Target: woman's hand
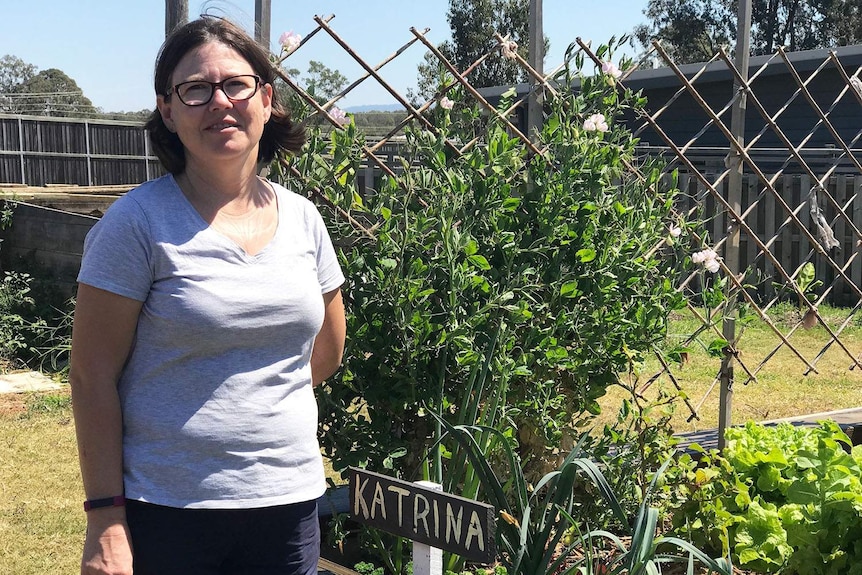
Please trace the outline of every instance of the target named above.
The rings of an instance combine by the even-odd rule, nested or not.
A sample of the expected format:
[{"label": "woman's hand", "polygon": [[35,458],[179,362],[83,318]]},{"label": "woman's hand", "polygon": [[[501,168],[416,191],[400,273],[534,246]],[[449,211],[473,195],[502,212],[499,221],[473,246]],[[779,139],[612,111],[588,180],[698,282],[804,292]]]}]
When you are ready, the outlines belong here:
[{"label": "woman's hand", "polygon": [[86,538],[82,557],[81,570],[81,575],[129,575],[133,574],[132,565],[132,548],[130,534],[123,510],[108,509],[89,511]]}]

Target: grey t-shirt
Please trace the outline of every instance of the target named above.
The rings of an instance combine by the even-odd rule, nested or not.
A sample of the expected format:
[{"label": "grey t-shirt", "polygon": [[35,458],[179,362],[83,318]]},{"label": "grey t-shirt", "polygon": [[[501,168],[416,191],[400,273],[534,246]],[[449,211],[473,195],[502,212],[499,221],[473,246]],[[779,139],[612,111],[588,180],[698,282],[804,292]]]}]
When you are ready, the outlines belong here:
[{"label": "grey t-shirt", "polygon": [[171,175],[141,185],[116,201],[86,237],[79,282],[143,302],[131,353],[120,377],[119,390],[123,415],[125,497],[178,508],[248,508],[287,504],[319,498],[326,488],[317,435],[317,407],[311,383],[310,359],[313,342],[323,322],[324,310],[321,294],[336,289],[345,281],[323,221],[312,202],[275,184],[279,220],[274,239],[259,253],[250,257],[234,242],[208,226],[184,196]]}]

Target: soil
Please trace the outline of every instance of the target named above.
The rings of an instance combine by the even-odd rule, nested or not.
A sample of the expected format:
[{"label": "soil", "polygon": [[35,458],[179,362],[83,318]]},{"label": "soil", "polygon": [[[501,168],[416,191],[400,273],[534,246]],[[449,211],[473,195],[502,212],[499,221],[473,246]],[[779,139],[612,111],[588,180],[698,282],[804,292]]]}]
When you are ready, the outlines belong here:
[{"label": "soil", "polygon": [[14,393],[7,394],[0,394],[0,417],[10,416],[14,416],[24,412],[26,408],[25,404],[26,394]]}]

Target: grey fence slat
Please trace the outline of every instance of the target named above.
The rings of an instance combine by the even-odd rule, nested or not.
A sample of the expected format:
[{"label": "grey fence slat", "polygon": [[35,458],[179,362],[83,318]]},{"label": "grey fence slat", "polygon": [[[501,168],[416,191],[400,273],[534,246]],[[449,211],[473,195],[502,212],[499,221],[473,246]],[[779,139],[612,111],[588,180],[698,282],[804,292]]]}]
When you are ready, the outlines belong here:
[{"label": "grey fence slat", "polygon": [[[764,215],[764,226],[763,230],[765,243],[769,245],[770,249],[773,254],[780,254],[780,248],[782,241],[780,237],[770,244],[769,243],[776,234],[777,226],[780,225],[782,219],[777,210],[777,204],[775,199],[771,193],[765,193],[762,200]],[[764,258],[764,277],[769,278],[774,277],[776,270],[772,262],[769,258]],[[767,279],[764,283],[764,289],[767,300],[774,297],[775,291],[772,282]],[[757,194],[762,190],[760,184],[756,177],[752,177],[752,183]]]},{"label": "grey fence slat", "polygon": [[[801,175],[798,180],[798,185],[793,185],[794,202],[790,206],[803,206],[799,213],[799,219],[803,228],[810,229],[810,213],[807,205],[802,204],[807,201],[807,193],[810,188],[810,176],[806,175]],[[811,247],[806,236],[803,233],[801,229],[796,229],[797,240],[795,253],[796,255],[796,261],[793,268],[794,272],[805,262]]]},{"label": "grey fence slat", "polygon": [[[710,234],[710,240],[712,244],[717,243],[723,236],[721,224],[723,217],[723,208],[720,208],[721,204],[715,199],[708,189],[704,185],[703,193],[707,195],[709,210],[704,214],[713,219],[708,226]],[[724,195],[725,194],[723,186],[715,186],[717,193]],[[707,179],[714,179],[708,175]]]},{"label": "grey fence slat", "polygon": [[[835,177],[835,199],[837,204],[842,210],[836,209],[834,229],[836,237],[840,243],[839,247],[840,251],[834,256],[842,267],[851,253],[848,249],[848,233],[850,232],[843,207],[850,198],[850,192],[848,188],[848,177],[842,174]],[[848,295],[846,282],[842,280],[834,287],[835,295],[838,299],[842,300]],[[830,278],[830,283],[832,282],[835,275],[833,272]]]},{"label": "grey fence slat", "polygon": [[[856,225],[857,229],[862,229],[862,199],[859,198],[862,193],[862,175],[858,175],[853,178],[852,184],[853,186],[853,202],[850,211],[853,223]],[[851,264],[851,277],[857,285],[862,284],[862,256],[858,255]],[[853,237],[848,247],[848,254],[859,252],[861,238]]]},{"label": "grey fence slat", "polygon": [[[757,195],[757,190],[751,176],[744,176],[742,180],[742,210],[743,212],[756,201]],[[746,257],[743,269],[747,266],[755,263],[760,250],[754,239],[746,234],[744,234],[746,243]],[[748,217],[747,222],[749,226],[755,234],[762,229],[761,222],[762,205],[758,204],[751,212]]]},{"label": "grey fence slat", "polygon": [[[792,253],[796,228],[791,222],[782,228],[781,232],[782,244],[780,250],[781,255],[780,260],[782,266],[787,273],[792,273]],[[792,188],[792,176],[783,176],[779,181],[781,182],[779,190],[785,193],[791,207],[794,205],[793,201]],[[777,199],[775,200],[777,212],[780,214],[780,222],[783,223],[789,216],[782,207],[779,211]],[[778,278],[778,282],[783,282],[785,278]]]}]

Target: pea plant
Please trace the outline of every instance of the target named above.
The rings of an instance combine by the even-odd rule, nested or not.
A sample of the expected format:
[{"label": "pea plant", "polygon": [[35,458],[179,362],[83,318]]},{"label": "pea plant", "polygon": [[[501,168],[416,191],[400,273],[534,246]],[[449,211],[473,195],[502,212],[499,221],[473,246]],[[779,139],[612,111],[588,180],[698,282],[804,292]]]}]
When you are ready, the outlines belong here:
[{"label": "pea plant", "polygon": [[[673,208],[677,189],[661,177],[662,165],[635,156],[636,140],[620,118],[645,104],[641,97],[614,84],[616,67],[587,66],[581,54],[570,48],[567,67],[555,78],[557,85],[578,87],[547,94],[547,116],[533,146],[513,132],[500,116],[478,108],[456,86],[425,119],[405,128],[401,165],[375,181],[375,188],[361,197],[354,187],[365,139],[352,122],[326,133],[312,128],[306,153],[275,167],[293,190],[323,195],[323,213],[335,241],[347,280],[348,339],[343,368],[319,393],[323,449],[337,471],[356,466],[393,472],[406,479],[430,479],[444,484],[445,490],[474,498],[483,489],[474,465],[455,441],[441,441],[444,425],[480,425],[497,433],[480,433],[476,440],[490,459],[501,448],[500,437],[516,448],[528,478],[543,476],[577,434],[577,425],[599,411],[598,400],[619,376],[664,345],[669,314],[685,304],[674,283],[688,247],[673,231],[683,225]],[[609,46],[598,50],[599,58],[610,58]],[[504,110],[512,103],[509,95],[499,106]]]}]

